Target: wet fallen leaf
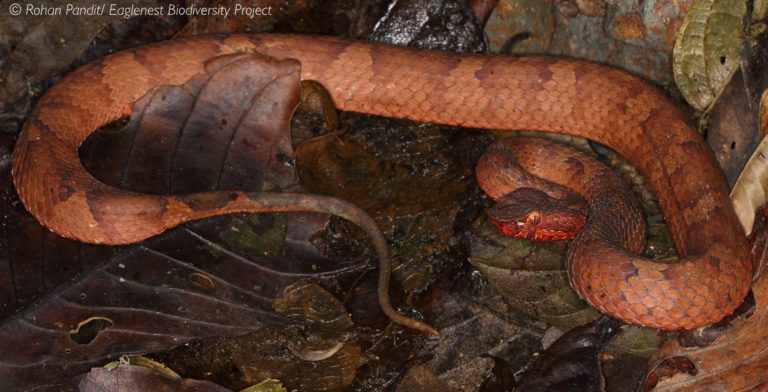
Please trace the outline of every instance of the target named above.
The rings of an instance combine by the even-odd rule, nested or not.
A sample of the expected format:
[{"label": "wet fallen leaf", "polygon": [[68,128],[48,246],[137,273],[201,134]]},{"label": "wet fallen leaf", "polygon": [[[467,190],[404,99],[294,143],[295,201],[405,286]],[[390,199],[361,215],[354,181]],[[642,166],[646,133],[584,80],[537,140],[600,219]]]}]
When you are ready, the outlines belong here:
[{"label": "wet fallen leaf", "polygon": [[[24,17],[15,16],[6,11],[12,3],[3,4],[4,11],[0,16],[0,53],[4,54],[5,59],[0,64],[0,102],[11,103],[27,92],[32,86],[36,86],[52,74],[60,71],[79,59],[96,37],[107,25],[124,17],[106,12],[87,17],[80,15],[74,15],[75,9],[86,9],[99,5],[87,0],[79,0],[70,2],[22,3]],[[139,7],[149,7],[157,2],[151,0],[130,1],[119,1],[114,4],[120,7],[132,5]],[[62,10],[59,14],[47,14],[43,9],[55,9],[60,6]],[[68,6],[73,9],[68,14],[64,13]],[[31,6],[39,11],[27,10]]]},{"label": "wet fallen leaf", "polygon": [[472,242],[472,256],[469,260],[485,277],[494,288],[503,296],[505,300],[519,310],[551,325],[566,329],[581,325],[598,317],[598,313],[579,298],[577,294],[570,288],[564,267],[566,242],[538,243],[506,237],[499,233],[486,219],[482,219],[477,227],[478,235]]},{"label": "wet fallen leaf", "polygon": [[[754,151],[734,184],[731,194],[731,199],[740,222],[744,228],[746,234],[752,233],[755,217],[755,212],[762,206],[768,203],[768,188],[765,187],[768,182],[768,139],[763,138]],[[760,104],[761,108],[768,104],[764,98]],[[763,121],[762,127],[768,125]],[[766,132],[763,127],[761,133]]]},{"label": "wet fallen leaf", "polygon": [[81,392],[124,392],[145,391],[168,392],[178,391],[185,392],[231,392],[230,390],[210,382],[191,379],[168,378],[146,367],[126,364],[121,364],[112,369],[98,368],[92,369],[80,383],[79,388]]},{"label": "wet fallen leaf", "polygon": [[730,186],[734,186],[737,178],[742,171],[750,153],[754,151],[759,139],[757,111],[749,94],[756,83],[744,76],[744,72],[737,70],[730,82],[725,86],[722,95],[722,100],[710,110],[707,134],[707,142],[713,150]]},{"label": "wet fallen leaf", "polygon": [[293,168],[285,163],[293,159],[288,123],[299,98],[298,64],[292,61],[280,62],[260,56],[233,55],[216,58],[207,64],[208,73],[192,79],[183,86],[161,86],[151,91],[136,103],[131,121],[118,132],[101,132],[88,139],[81,153],[87,168],[94,176],[111,185],[148,193],[183,193],[216,189],[265,190],[289,190],[295,187],[297,179]]},{"label": "wet fallen leaf", "polygon": [[303,391],[328,390],[342,390],[351,384],[363,360],[363,355],[352,320],[344,306],[330,293],[316,283],[299,282],[286,288],[284,296],[273,301],[277,313],[293,320],[293,325],[267,326],[263,324],[253,328],[250,334],[229,338],[207,338],[154,355],[181,374],[204,374],[206,378],[233,389],[239,389],[258,382],[267,377],[280,379],[285,386]]},{"label": "wet fallen leaf", "polygon": [[743,35],[743,19],[747,11],[746,2],[737,0],[695,0],[681,27],[675,43],[674,52],[673,70],[676,83],[686,100],[694,107],[700,110],[706,109],[714,102],[739,66],[739,50]]},{"label": "wet fallen leaf", "polygon": [[354,325],[345,307],[328,292],[316,284],[308,283],[301,283],[286,287],[283,298],[277,299],[272,303],[277,312],[287,317],[303,320],[307,328],[317,335],[325,339],[347,340],[348,336],[343,334],[352,334],[354,330]]},{"label": "wet fallen leaf", "polygon": [[[311,192],[337,196],[354,203],[370,213],[393,244],[394,277],[402,284],[406,292],[422,290],[435,279],[435,272],[449,265],[452,244],[458,242],[456,222],[465,219],[461,214],[474,215],[472,208],[461,209],[467,204],[471,204],[475,188],[470,157],[479,152],[468,143],[455,144],[449,132],[412,124],[403,125],[404,130],[393,130],[391,125],[360,120],[345,134],[328,134],[306,141],[297,147],[297,164],[302,184]],[[383,134],[389,137],[387,143],[378,143]]]},{"label": "wet fallen leaf", "polygon": [[[190,224],[167,235],[117,252],[114,257],[101,258],[69,274],[72,280],[51,290],[40,302],[7,319],[0,328],[0,347],[19,346],[16,350],[0,350],[0,385],[25,390],[48,384],[60,389],[75,385],[87,370],[127,352],[147,352],[167,349],[201,337],[241,335],[265,325],[285,324],[289,319],[274,312],[271,301],[283,293],[285,287],[309,276],[324,277],[359,273],[368,263],[357,259],[341,265],[319,253],[310,240],[316,231],[328,223],[312,214],[282,216],[265,214],[254,220],[237,215]],[[297,189],[295,172],[289,163],[293,157],[288,123],[299,96],[298,71],[294,64],[245,55],[221,57],[208,64],[210,73],[192,79],[184,86],[164,86],[153,91],[137,104],[130,122],[123,130],[96,136],[82,152],[94,174],[116,186],[152,193],[176,193],[216,189],[274,190]],[[39,270],[39,253],[70,262],[81,246],[67,242],[58,249],[53,242],[42,248],[30,238],[54,238],[27,216],[22,228],[3,238],[14,240],[22,235],[27,244],[12,244],[15,265],[1,263],[5,268],[16,267],[11,277],[41,277],[26,270]],[[2,291],[15,294],[10,299],[20,302],[24,279],[6,281]],[[11,192],[5,195],[6,208],[22,208]],[[248,235],[233,236],[233,230]],[[3,177],[8,181],[7,167]]]},{"label": "wet fallen leaf", "polygon": [[517,384],[517,389],[523,391],[598,391],[604,389],[604,381],[601,371],[599,356],[606,344],[618,331],[619,322],[605,316],[595,322],[573,329],[562,336],[533,362]]}]

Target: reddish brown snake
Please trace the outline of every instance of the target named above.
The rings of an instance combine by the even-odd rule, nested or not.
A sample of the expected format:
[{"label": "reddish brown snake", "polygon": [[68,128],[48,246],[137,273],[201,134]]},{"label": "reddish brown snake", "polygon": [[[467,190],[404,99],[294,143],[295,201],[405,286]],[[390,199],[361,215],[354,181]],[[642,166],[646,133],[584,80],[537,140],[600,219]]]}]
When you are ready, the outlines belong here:
[{"label": "reddish brown snake", "polygon": [[[363,227],[371,236],[380,256],[380,299],[382,307],[394,321],[429,331],[429,327],[397,314],[387,301],[388,263],[385,240],[376,236],[370,218],[352,205],[333,198],[318,199],[308,195],[224,193],[181,197],[140,194],[111,187],[97,181],[82,168],[76,148],[97,128],[130,113],[131,105],[153,87],[162,84],[180,84],[203,71],[204,61],[218,55],[251,51],[279,58],[299,59],[303,79],[316,80],[327,88],[338,109],[435,123],[502,130],[532,129],[576,135],[595,140],[617,150],[639,169],[656,192],[682,261],[669,267],[629,254],[615,254],[609,261],[590,266],[580,263],[573,267],[579,293],[599,309],[625,321],[663,329],[686,329],[713,323],[734,311],[749,290],[752,268],[746,240],[729,202],[727,186],[711,151],[681,113],[661,92],[623,71],[585,61],[534,56],[518,57],[470,55],[422,51],[328,37],[272,35],[232,35],[199,37],[170,41],[120,52],[79,68],[55,85],[41,99],[25,126],[13,154],[13,178],[20,197],[29,211],[48,228],[63,236],[92,243],[125,244],[140,241],[184,222],[205,217],[243,211],[292,211],[315,210],[319,199],[325,211],[345,217]],[[188,201],[227,201],[210,210],[192,209]],[[643,297],[635,301],[627,293]]]}]

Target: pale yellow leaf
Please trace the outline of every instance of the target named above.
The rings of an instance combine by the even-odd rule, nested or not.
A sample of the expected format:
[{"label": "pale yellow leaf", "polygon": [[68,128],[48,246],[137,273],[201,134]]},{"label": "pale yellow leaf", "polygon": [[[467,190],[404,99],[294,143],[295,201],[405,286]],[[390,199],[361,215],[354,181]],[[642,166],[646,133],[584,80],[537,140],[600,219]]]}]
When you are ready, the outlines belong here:
[{"label": "pale yellow leaf", "polygon": [[695,0],[679,31],[674,48],[673,70],[676,83],[686,100],[697,109],[704,110],[711,105],[739,66],[739,50],[743,35],[743,18],[746,13],[746,2],[742,0]]}]

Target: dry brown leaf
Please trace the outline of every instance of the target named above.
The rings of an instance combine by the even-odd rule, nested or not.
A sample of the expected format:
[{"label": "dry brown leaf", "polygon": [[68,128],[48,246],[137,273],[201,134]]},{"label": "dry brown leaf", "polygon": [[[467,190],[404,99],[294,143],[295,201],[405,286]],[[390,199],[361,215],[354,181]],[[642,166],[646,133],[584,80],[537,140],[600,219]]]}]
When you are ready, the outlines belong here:
[{"label": "dry brown leaf", "polygon": [[764,138],[750,158],[735,184],[730,196],[738,217],[746,233],[749,234],[752,230],[755,218],[755,211],[761,206],[768,202],[768,140]]},{"label": "dry brown leaf", "polygon": [[672,378],[663,378],[654,391],[724,391],[747,390],[768,382],[768,348],[765,344],[768,340],[768,279],[762,277],[752,287],[756,303],[754,312],[750,317],[738,319],[733,324],[733,328],[721,336],[711,345],[705,348],[683,348],[675,341],[669,341],[655,354],[651,361],[652,369],[666,361],[676,358],[685,358],[686,362],[693,365],[692,375],[686,372],[677,373]]},{"label": "dry brown leaf", "polygon": [[733,78],[723,90],[720,101],[710,111],[707,135],[707,142],[714,152],[720,166],[725,175],[729,185],[733,186],[748,160],[750,155],[755,149],[760,140],[758,133],[758,120],[755,108],[749,90],[753,82],[744,76],[743,72],[737,71]]},{"label": "dry brown leaf", "polygon": [[[758,390],[768,384],[768,347],[766,343],[768,336],[768,279],[763,272],[764,265],[756,266],[755,281],[752,288],[754,299],[754,308],[735,318],[730,328],[718,338],[708,347],[682,347],[677,340],[670,340],[654,355],[650,363],[651,368],[646,381],[646,390],[655,386],[661,391],[717,391]],[[768,232],[766,228],[768,210],[764,208],[760,210],[750,244],[755,264],[764,264],[768,257]]]}]

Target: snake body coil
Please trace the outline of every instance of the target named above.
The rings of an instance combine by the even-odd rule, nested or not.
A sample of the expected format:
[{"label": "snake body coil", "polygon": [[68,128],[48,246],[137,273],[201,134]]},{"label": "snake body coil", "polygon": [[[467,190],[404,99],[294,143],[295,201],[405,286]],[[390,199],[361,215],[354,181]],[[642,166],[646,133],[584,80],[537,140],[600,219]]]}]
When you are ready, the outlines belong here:
[{"label": "snake body coil", "polygon": [[[192,219],[241,211],[295,211],[308,209],[300,197],[254,196],[239,192],[209,193],[186,198],[142,194],[114,188],[97,181],[83,169],[76,148],[97,128],[130,113],[131,105],[153,87],[164,84],[180,84],[203,71],[204,61],[218,55],[252,51],[278,58],[299,59],[303,79],[316,80],[326,87],[339,109],[434,123],[503,130],[539,130],[576,135],[598,141],[620,152],[642,172],[657,195],[682,261],[670,265],[657,263],[626,252],[606,253],[586,242],[580,251],[588,261],[575,263],[569,272],[579,294],[599,309],[625,321],[661,329],[687,329],[716,322],[736,309],[749,290],[752,266],[746,239],[729,202],[727,185],[708,146],[664,94],[626,72],[584,61],[535,56],[519,57],[469,55],[422,51],[328,37],[269,35],[232,35],[199,37],[170,41],[119,52],[76,70],[47,91],[26,124],[13,155],[13,178],[20,197],[29,211],[48,228],[61,235],[86,242],[121,244],[137,242]],[[328,199],[330,213],[350,211]],[[593,251],[608,257],[600,260],[589,259]],[[350,216],[356,222],[366,219]]]}]

